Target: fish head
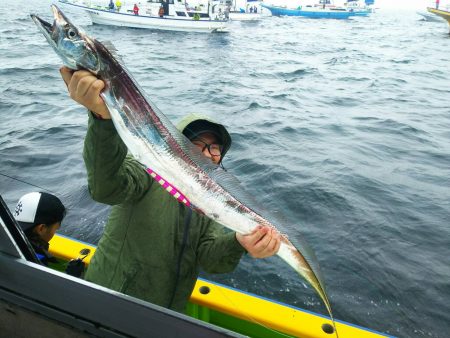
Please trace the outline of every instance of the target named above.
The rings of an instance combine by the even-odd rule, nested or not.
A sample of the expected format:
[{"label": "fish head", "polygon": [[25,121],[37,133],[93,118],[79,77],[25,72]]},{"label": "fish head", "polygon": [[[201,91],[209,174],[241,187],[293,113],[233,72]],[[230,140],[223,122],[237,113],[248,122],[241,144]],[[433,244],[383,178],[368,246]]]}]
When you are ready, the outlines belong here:
[{"label": "fish head", "polygon": [[97,74],[100,66],[99,59],[95,47],[95,42],[90,38],[80,29],[73,25],[57,6],[51,5],[54,17],[53,25],[47,22],[36,15],[32,14],[31,17],[43,34],[49,43],[60,57],[63,61],[64,65],[74,70],[85,69]]}]

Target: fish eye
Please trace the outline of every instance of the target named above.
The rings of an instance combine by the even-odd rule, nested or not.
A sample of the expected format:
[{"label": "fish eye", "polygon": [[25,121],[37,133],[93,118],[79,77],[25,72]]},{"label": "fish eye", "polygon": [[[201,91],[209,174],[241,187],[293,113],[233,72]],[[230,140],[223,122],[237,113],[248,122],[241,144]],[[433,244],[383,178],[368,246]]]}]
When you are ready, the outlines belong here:
[{"label": "fish eye", "polygon": [[77,34],[75,30],[71,28],[67,31],[67,36],[71,39],[77,36]]}]

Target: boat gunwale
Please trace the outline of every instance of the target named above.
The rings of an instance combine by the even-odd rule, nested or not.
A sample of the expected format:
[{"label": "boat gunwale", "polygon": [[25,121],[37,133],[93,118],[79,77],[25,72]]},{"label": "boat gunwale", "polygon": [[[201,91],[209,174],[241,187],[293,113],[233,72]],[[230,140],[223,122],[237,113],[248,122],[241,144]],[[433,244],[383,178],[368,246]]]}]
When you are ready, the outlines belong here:
[{"label": "boat gunwale", "polygon": [[[242,320],[250,322],[255,322],[265,327],[294,336],[301,334],[306,337],[321,337],[322,324],[332,324],[328,316],[271,299],[200,277],[198,277],[189,301],[193,304]],[[89,264],[91,258],[96,249],[95,245],[61,234],[56,234],[50,243],[50,251],[56,258],[67,259],[74,258],[74,254],[79,252],[81,248],[88,247],[92,251],[84,261]],[[353,337],[356,332],[358,337],[363,338],[394,337],[369,328],[364,327],[344,321],[336,319],[338,333],[343,337]],[[283,313],[285,318],[290,320],[283,321],[276,318],[268,318],[267,313]],[[208,293],[201,292],[206,286]],[[304,321],[305,325],[294,325]],[[242,304],[238,308],[235,303]]]}]

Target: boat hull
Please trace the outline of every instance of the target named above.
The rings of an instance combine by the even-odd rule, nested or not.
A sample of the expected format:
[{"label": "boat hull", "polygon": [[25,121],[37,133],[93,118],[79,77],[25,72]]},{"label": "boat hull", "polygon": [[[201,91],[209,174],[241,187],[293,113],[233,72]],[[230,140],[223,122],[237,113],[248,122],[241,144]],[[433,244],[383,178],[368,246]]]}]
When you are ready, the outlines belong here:
[{"label": "boat hull", "polygon": [[441,22],[443,21],[442,17],[436,16],[438,15],[431,14],[427,12],[419,11],[416,12],[420,17],[421,15],[422,21],[435,22]]},{"label": "boat hull", "polygon": [[233,21],[257,21],[261,19],[261,14],[259,13],[248,13],[234,12],[230,12],[229,15],[229,19]]},{"label": "boat hull", "polygon": [[354,13],[347,11],[343,11],[324,9],[325,10],[320,9],[308,10],[295,9],[291,9],[273,6],[269,6],[264,4],[262,6],[270,10],[273,16],[298,16],[303,17],[320,19],[324,18],[331,19],[347,19],[354,15]]},{"label": "boat hull", "polygon": [[[21,228],[14,219],[6,204],[0,194],[0,328],[1,336],[30,336],[29,327],[38,328],[41,336],[52,337],[184,337],[188,338],[207,337],[215,338],[228,337],[263,337],[268,338],[295,337],[324,338],[332,327],[330,318],[205,280],[198,279],[188,304],[187,313],[190,317],[63,273],[70,260],[83,257],[83,261],[87,266],[96,249],[93,245],[60,235],[55,235],[50,242],[50,252],[60,263],[51,262],[48,268],[41,265]],[[336,325],[340,338],[379,338],[388,336],[344,322],[336,320]],[[28,327],[22,323],[31,323]]]},{"label": "boat hull", "polygon": [[367,16],[371,13],[369,11],[365,10],[354,10],[352,12],[354,17],[355,16]]},{"label": "boat hull", "polygon": [[450,12],[448,11],[437,9],[429,7],[428,6],[427,11],[436,15],[446,20],[450,26]]},{"label": "boat hull", "polygon": [[209,33],[216,32],[227,32],[228,24],[228,20],[217,20],[203,19],[195,20],[190,17],[165,17],[142,15],[137,15],[112,11],[82,6],[68,2],[62,2],[64,5],[76,7],[87,12],[94,24],[125,27],[170,31],[195,32]]}]

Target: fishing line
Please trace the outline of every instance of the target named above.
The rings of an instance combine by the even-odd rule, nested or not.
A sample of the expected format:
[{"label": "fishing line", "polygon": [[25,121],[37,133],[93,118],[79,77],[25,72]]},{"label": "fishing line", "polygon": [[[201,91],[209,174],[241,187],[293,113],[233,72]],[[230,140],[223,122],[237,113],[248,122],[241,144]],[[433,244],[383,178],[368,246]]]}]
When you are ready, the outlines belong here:
[{"label": "fishing line", "polygon": [[52,191],[43,187],[33,184],[17,178],[10,176],[0,172],[0,175],[11,179],[28,185],[33,186],[37,188],[41,189],[56,195],[57,194]]},{"label": "fishing line", "polygon": [[71,195],[69,194],[57,193],[53,191],[43,187],[12,176],[0,172],[0,176],[3,176],[12,180],[31,186],[35,187],[48,192],[66,201],[64,204],[67,210],[70,210],[73,206],[74,205],[70,198]]}]

